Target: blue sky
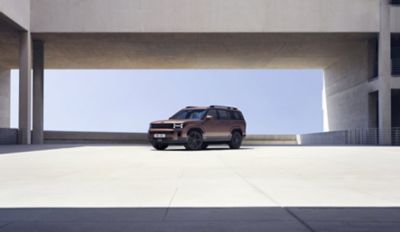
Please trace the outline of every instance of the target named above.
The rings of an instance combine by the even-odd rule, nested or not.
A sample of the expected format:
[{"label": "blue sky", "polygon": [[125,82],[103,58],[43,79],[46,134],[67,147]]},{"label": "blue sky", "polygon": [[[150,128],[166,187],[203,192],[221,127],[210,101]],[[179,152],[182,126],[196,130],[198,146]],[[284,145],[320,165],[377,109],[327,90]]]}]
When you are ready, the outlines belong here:
[{"label": "blue sky", "polygon": [[[314,132],[323,130],[322,99],[323,71],[319,70],[61,70],[45,70],[45,130],[131,132],[146,132],[150,121],[167,118],[180,109],[188,105],[226,105],[235,106],[241,109],[248,123],[248,134],[285,134]],[[12,70],[12,108],[11,121],[12,127],[17,127],[18,117],[18,71]]]}]

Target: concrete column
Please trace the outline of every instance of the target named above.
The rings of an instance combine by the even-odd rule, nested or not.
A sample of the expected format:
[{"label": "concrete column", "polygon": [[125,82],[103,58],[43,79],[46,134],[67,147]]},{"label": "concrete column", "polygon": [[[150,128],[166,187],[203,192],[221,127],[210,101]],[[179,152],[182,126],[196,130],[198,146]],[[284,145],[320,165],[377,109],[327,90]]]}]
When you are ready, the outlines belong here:
[{"label": "concrete column", "polygon": [[43,144],[43,133],[44,111],[44,46],[43,41],[38,40],[34,40],[33,43],[33,123],[32,144]]},{"label": "concrete column", "polygon": [[9,128],[10,126],[10,69],[0,67],[0,128]]},{"label": "concrete column", "polygon": [[31,66],[32,61],[31,56],[32,51],[31,50],[31,37],[30,32],[21,32],[20,37],[20,52],[19,81],[19,144],[31,144],[31,90],[32,86],[31,73]]},{"label": "concrete column", "polygon": [[[380,0],[380,22],[379,45],[379,107],[379,128],[382,129],[387,130],[391,128],[391,42],[390,19],[390,7],[389,0]],[[391,145],[391,137],[390,133],[382,133],[380,137],[380,145]]]}]

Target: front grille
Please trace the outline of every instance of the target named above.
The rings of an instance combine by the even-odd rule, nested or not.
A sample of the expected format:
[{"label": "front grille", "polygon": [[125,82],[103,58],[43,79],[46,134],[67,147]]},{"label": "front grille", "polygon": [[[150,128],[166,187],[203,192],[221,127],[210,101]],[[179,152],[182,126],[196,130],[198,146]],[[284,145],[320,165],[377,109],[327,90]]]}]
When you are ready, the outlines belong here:
[{"label": "front grille", "polygon": [[154,129],[173,129],[173,124],[169,123],[170,124],[151,124],[151,128]]}]

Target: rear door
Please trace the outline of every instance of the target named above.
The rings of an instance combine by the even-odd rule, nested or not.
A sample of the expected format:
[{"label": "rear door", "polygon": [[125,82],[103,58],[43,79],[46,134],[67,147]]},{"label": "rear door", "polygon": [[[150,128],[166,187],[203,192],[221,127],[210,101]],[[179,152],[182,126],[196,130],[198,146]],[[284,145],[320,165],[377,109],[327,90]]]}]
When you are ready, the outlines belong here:
[{"label": "rear door", "polygon": [[219,117],[220,123],[220,127],[219,136],[221,139],[222,140],[229,140],[231,136],[231,120],[229,111],[221,109],[219,109],[217,110]]}]

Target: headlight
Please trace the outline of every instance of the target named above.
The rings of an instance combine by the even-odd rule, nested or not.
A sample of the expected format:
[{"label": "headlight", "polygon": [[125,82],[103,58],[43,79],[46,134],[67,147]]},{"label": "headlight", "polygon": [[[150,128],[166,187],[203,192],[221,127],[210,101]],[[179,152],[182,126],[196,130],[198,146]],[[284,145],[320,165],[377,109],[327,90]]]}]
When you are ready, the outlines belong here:
[{"label": "headlight", "polygon": [[176,129],[182,129],[184,126],[184,124],[182,123],[174,123],[173,128]]}]

